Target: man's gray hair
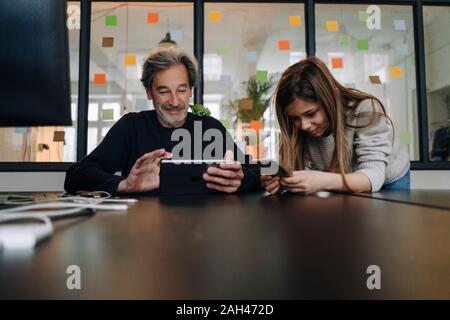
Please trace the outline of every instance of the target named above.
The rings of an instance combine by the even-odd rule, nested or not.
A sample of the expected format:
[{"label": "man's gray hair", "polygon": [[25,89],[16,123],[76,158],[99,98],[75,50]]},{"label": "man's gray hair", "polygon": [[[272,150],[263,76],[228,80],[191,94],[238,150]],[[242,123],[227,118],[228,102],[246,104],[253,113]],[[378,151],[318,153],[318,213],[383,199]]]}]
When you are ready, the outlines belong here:
[{"label": "man's gray hair", "polygon": [[174,65],[182,64],[186,67],[188,75],[190,88],[195,87],[197,83],[198,71],[198,65],[197,60],[179,47],[175,45],[165,45],[159,47],[151,52],[144,63],[141,81],[147,92],[150,91],[152,83],[155,73],[161,70],[165,70]]}]

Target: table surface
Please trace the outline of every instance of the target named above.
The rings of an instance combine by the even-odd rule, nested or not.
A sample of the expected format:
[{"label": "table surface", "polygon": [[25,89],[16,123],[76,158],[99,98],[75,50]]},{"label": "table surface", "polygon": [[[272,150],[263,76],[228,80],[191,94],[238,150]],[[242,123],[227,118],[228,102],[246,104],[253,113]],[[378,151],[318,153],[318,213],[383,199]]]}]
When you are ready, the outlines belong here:
[{"label": "table surface", "polygon": [[[327,198],[293,195],[271,196],[258,192],[235,195],[143,197],[125,212],[98,211],[95,215],[54,221],[55,231],[51,238],[37,246],[33,252],[0,252],[0,299],[20,298],[67,299],[115,298],[146,299],[342,299],[450,299],[450,210],[434,208],[343,194],[332,194]],[[81,271],[81,290],[68,290],[65,283],[70,275],[65,272],[69,265],[78,265]],[[378,265],[381,271],[381,290],[368,290],[366,283],[369,276],[366,271],[369,265]],[[45,194],[51,198],[57,194]]]}]

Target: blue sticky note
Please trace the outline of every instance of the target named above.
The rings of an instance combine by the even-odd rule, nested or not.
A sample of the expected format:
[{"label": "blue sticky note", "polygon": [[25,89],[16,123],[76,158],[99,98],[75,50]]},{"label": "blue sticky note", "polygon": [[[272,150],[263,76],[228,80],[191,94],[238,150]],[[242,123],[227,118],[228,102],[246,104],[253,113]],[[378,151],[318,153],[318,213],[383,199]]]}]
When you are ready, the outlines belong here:
[{"label": "blue sticky note", "polygon": [[183,30],[181,29],[175,29],[170,31],[171,39],[172,40],[177,41],[181,41],[183,37]]},{"label": "blue sticky note", "polygon": [[397,53],[400,55],[404,56],[408,55],[408,46],[409,45],[401,43],[403,44],[399,44],[396,48]]},{"label": "blue sticky note", "polygon": [[406,29],[406,24],[405,20],[394,20],[394,27],[396,31],[405,31]]},{"label": "blue sticky note", "polygon": [[248,51],[245,56],[246,61],[249,63],[256,63],[257,61],[258,56],[256,51]]},{"label": "blue sticky note", "polygon": [[137,99],[136,100],[136,110],[143,111],[143,110],[147,110],[148,109],[147,100],[145,99],[139,98]]},{"label": "blue sticky note", "polygon": [[20,134],[25,134],[27,129],[26,127],[16,127],[15,129],[15,133]]}]

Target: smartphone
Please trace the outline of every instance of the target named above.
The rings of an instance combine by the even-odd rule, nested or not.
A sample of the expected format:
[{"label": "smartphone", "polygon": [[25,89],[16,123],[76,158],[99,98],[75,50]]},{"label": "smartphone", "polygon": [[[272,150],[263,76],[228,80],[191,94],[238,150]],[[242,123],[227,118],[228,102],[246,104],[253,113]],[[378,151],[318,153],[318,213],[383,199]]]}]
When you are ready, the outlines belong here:
[{"label": "smartphone", "polygon": [[277,162],[272,160],[268,161],[261,161],[260,163],[261,171],[261,175],[268,175],[274,177],[274,176],[285,177],[291,176],[292,175]]}]

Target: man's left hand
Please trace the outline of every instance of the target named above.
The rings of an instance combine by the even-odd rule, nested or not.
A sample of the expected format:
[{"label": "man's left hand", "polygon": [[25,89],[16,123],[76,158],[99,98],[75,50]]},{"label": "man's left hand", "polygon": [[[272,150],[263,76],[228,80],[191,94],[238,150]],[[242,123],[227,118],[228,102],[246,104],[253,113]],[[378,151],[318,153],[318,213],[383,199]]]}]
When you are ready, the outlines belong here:
[{"label": "man's left hand", "polygon": [[[204,174],[203,177],[207,184],[205,185],[210,189],[221,191],[227,193],[232,193],[236,192],[241,185],[241,183],[244,178],[244,174],[242,169],[242,165],[238,162],[232,162],[228,163],[222,163],[218,166],[210,166]],[[228,150],[225,155],[225,160],[233,161],[234,156],[232,151]]]}]

